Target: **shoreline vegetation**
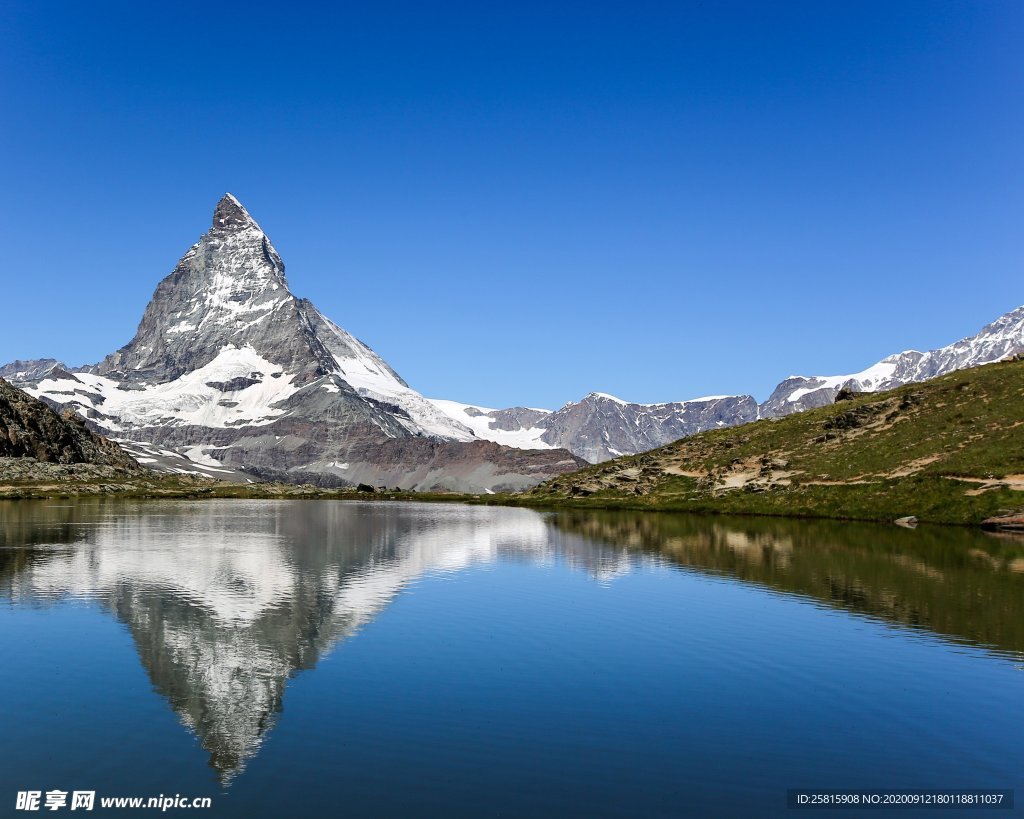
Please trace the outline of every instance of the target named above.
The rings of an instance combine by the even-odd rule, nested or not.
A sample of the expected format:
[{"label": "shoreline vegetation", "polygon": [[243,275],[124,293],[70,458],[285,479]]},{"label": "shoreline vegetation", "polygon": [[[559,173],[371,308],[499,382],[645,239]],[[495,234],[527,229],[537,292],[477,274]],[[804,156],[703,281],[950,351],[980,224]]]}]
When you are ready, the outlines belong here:
[{"label": "shoreline vegetation", "polygon": [[601,463],[552,479],[524,493],[484,495],[345,487],[336,489],[273,482],[240,484],[187,475],[123,472],[108,466],[36,463],[37,469],[15,468],[30,459],[0,459],[0,499],[46,499],[95,496],[127,498],[167,498],[322,499],[438,502],[521,506],[542,509],[604,509],[861,521],[947,524],[1024,531],[1024,361],[1014,360],[966,370],[882,393],[843,395],[831,406],[773,419],[701,433],[648,452]]}]

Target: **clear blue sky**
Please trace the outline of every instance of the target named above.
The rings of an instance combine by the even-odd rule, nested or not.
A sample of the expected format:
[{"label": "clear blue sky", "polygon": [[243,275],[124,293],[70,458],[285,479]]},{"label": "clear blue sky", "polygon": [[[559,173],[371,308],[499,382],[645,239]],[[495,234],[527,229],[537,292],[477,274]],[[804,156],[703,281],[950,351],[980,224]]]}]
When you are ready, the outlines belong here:
[{"label": "clear blue sky", "polygon": [[157,283],[208,226],[213,206],[226,190],[236,194],[266,230],[285,260],[292,288],[379,351],[424,394],[491,405],[559,406],[594,389],[645,402],[748,391],[761,398],[788,373],[848,373],[907,347],[926,349],[953,341],[1024,302],[1024,4],[1018,0],[883,2],[464,3],[50,3],[7,0],[0,7],[0,237],[3,253],[0,359],[56,356],[72,364],[91,363],[129,340]]}]

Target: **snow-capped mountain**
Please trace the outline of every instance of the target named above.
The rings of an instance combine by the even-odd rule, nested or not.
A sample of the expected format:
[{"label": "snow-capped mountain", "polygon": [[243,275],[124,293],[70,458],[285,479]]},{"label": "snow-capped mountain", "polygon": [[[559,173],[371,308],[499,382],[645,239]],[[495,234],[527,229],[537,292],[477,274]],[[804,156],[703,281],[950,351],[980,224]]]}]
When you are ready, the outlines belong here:
[{"label": "snow-capped mountain", "polygon": [[64,368],[63,364],[55,359],[39,359],[26,361],[17,360],[0,367],[0,378],[13,382],[23,382],[41,379],[54,370]]},{"label": "snow-capped mountain", "polygon": [[27,391],[54,404],[71,406],[109,437],[170,449],[210,468],[244,469],[264,476],[331,484],[386,482],[406,488],[445,488],[472,491],[521,488],[579,464],[565,452],[525,454],[478,441],[470,427],[450,417],[409,387],[374,351],[322,315],[308,300],[296,298],[289,289],[282,260],[265,233],[236,198],[227,193],[216,206],[212,226],[159,284],[131,342],[96,365],[72,370],[51,359],[9,364],[1,370]]},{"label": "snow-capped mountain", "polygon": [[750,396],[711,396],[684,401],[655,404],[630,403],[607,394],[594,392],[555,411],[519,407],[497,410],[435,399],[433,403],[459,421],[470,426],[478,437],[517,447],[530,448],[564,448],[592,463],[652,449],[701,431],[755,420],[758,416],[757,402]]},{"label": "snow-capped mountain", "polygon": [[757,419],[757,404],[751,396],[710,396],[685,401],[654,404],[630,403],[603,393],[591,393],[579,402],[571,402],[545,419],[548,442],[557,447],[563,447],[594,463],[623,455],[649,450],[701,431]]},{"label": "snow-capped mountain", "polygon": [[835,376],[790,376],[776,387],[767,401],[759,405],[751,395],[717,396],[658,404],[633,404],[603,393],[592,393],[578,402],[570,402],[557,411],[524,408],[494,409],[434,398],[431,403],[456,420],[470,427],[478,438],[522,448],[561,447],[593,463],[652,449],[701,431],[779,416],[832,403],[843,386],[856,391],[880,391],[942,375],[952,371],[993,362],[1024,352],[1024,307],[1019,307],[982,329],[978,334],[931,352],[908,351],[890,356],[859,373]]},{"label": "snow-capped mountain", "polygon": [[[322,411],[323,393],[331,396],[329,413],[336,414],[342,404],[353,419],[374,424],[391,437],[411,434],[431,434],[453,440],[472,441],[471,431],[440,413],[406,384],[377,354],[323,316],[309,301],[296,298],[289,290],[282,261],[264,232],[235,198],[228,193],[217,205],[211,230],[185,254],[173,272],[160,283],[131,342],[79,377],[105,398],[102,412],[113,410],[122,426],[137,427],[199,424],[211,428],[267,424],[298,406]],[[228,401],[213,393],[233,393]]]},{"label": "snow-capped mountain", "polygon": [[212,226],[159,285],[131,342],[96,365],[72,370],[54,359],[13,362],[0,368],[0,376],[51,404],[72,406],[100,432],[124,443],[144,465],[176,471],[193,469],[236,479],[241,469],[265,477],[330,484],[368,483],[424,489],[441,488],[469,491],[522,489],[578,465],[645,451],[698,432],[830,404],[843,386],[863,392],[885,389],[1024,353],[1024,306],[1009,313],[971,337],[931,352],[906,351],[849,376],[790,376],[760,405],[749,395],[717,396],[657,404],[634,404],[599,392],[554,411],[522,407],[494,409],[452,401],[424,399],[371,349],[321,314],[311,303],[290,293],[282,261],[269,239],[237,199],[227,193],[216,206]]},{"label": "snow-capped mountain", "polygon": [[957,370],[994,362],[1019,354],[1024,354],[1024,305],[1002,316],[975,335],[926,353],[911,350],[889,356],[863,371],[854,374],[831,376],[790,376],[779,384],[760,408],[761,417],[776,417],[832,403],[840,390],[845,387],[854,391],[875,392],[929,379]]}]

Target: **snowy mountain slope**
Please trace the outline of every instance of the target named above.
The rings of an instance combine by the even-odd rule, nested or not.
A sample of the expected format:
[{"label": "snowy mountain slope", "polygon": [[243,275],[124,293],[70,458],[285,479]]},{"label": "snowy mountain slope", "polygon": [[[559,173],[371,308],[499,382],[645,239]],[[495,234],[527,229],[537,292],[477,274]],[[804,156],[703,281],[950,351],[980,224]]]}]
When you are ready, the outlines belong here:
[{"label": "snowy mountain slope", "polygon": [[225,467],[218,462],[204,455],[200,446],[181,452],[151,444],[120,439],[111,439],[146,469],[167,474],[201,475],[221,480],[227,480],[238,483],[254,482],[254,476],[243,471]]},{"label": "snowy mountain slope", "polygon": [[776,417],[832,403],[836,395],[844,386],[856,391],[874,392],[936,377],[960,369],[978,366],[1024,353],[1024,305],[1006,314],[983,328],[976,334],[941,348],[924,353],[912,350],[890,356],[859,373],[834,376],[791,376],[780,383],[760,408],[761,417]]},{"label": "snowy mountain slope", "polygon": [[448,439],[467,441],[474,440],[473,430],[466,424],[460,423],[410,387],[390,366],[367,346],[324,316],[307,301],[303,300],[308,309],[308,315],[315,332],[333,357],[341,377],[362,396],[397,405],[407,412],[415,424],[408,426],[410,430]]},{"label": "snowy mountain slope", "polygon": [[550,410],[534,409],[519,407],[504,409],[495,409],[466,404],[442,399],[430,399],[431,403],[440,411],[468,426],[478,439],[491,441],[507,446],[523,449],[545,449],[555,448],[541,437],[547,432],[547,428],[541,425],[543,419],[552,414]]},{"label": "snowy mountain slope", "polygon": [[[428,402],[371,349],[322,315],[308,300],[296,298],[289,289],[282,260],[264,232],[236,198],[227,193],[217,205],[210,230],[195,243],[157,287],[132,341],[97,364],[71,371],[52,359],[14,363],[3,368],[27,391],[51,403],[74,408],[98,430],[119,439],[145,445],[162,454],[150,463],[179,472],[190,459],[203,465],[196,470],[213,475],[218,469],[250,471],[287,480],[311,480],[329,485],[354,482],[337,464],[358,461],[359,481],[375,482],[380,475],[402,488],[459,488],[467,491],[526,486],[578,464],[568,453],[524,453],[479,446],[471,429]],[[380,449],[389,441],[409,439],[405,446]],[[437,440],[453,445],[438,453]],[[397,450],[409,463],[394,463]]]}]

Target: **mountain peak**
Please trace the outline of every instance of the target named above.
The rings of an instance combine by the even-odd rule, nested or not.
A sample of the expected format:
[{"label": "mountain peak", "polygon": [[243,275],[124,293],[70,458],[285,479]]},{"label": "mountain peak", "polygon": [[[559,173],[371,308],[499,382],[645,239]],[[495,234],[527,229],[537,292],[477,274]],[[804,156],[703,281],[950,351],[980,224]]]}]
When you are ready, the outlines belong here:
[{"label": "mountain peak", "polygon": [[230,230],[235,230],[253,227],[258,229],[258,225],[238,199],[230,193],[225,193],[216,206],[213,216],[212,225],[213,229]]},{"label": "mountain peak", "polygon": [[615,396],[606,393],[594,391],[588,394],[584,400],[603,400],[612,402],[618,404],[626,404],[629,403]]}]

